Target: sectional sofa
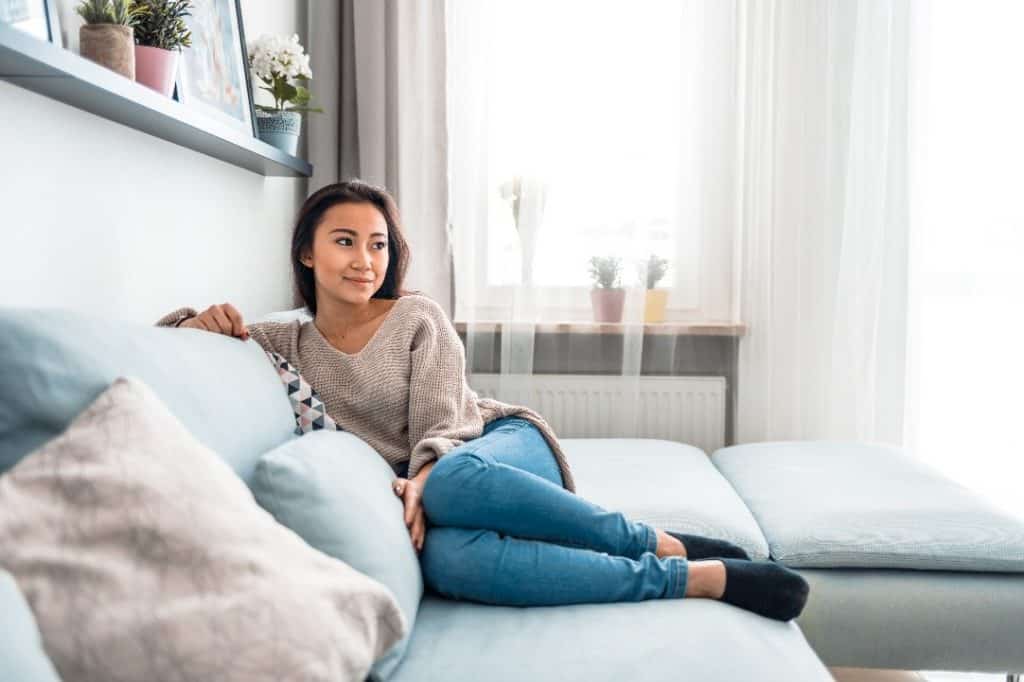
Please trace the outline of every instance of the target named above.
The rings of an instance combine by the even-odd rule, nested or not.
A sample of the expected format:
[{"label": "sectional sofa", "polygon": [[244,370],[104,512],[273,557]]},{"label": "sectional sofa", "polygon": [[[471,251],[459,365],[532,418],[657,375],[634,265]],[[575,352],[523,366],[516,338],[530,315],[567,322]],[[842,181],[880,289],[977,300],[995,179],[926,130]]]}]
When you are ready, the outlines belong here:
[{"label": "sectional sofa", "polygon": [[[411,629],[400,648],[387,653],[387,666],[375,665],[370,677],[407,682],[499,680],[830,680],[827,666],[986,671],[1010,674],[1024,670],[1024,522],[1001,511],[897,449],[883,445],[830,442],[761,443],[729,447],[709,454],[679,442],[632,439],[562,439],[582,495],[601,505],[667,529],[723,537],[745,548],[757,560],[776,560],[801,572],[811,584],[810,600],[798,621],[778,622],[711,600],[672,600],[534,608],[501,607],[448,600],[419,586],[406,613]],[[4,309],[0,311],[0,474],[56,435],[118,376],[132,376],[146,383],[200,442],[215,450],[251,488],[263,455],[296,439],[292,410],[277,374],[257,344],[192,330],[123,323],[62,310]],[[0,679],[47,679],[46,643],[32,621],[31,607],[12,579],[0,572],[0,622],[6,635],[0,657]],[[315,447],[330,461],[347,456],[352,464],[338,484],[351,492],[394,474],[351,434],[318,432]],[[408,558],[408,542],[398,532],[381,551]],[[359,515],[363,512],[340,491],[336,503]],[[359,570],[365,558],[340,556]]]}]

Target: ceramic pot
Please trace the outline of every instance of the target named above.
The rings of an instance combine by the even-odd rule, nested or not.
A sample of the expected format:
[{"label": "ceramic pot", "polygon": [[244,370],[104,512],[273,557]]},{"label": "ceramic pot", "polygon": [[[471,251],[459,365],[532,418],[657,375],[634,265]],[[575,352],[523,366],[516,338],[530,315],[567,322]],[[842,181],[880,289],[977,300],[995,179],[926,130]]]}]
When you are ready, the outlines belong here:
[{"label": "ceramic pot", "polygon": [[135,45],[135,81],[146,86],[167,97],[172,95],[179,55],[179,51],[147,46]]},{"label": "ceramic pot", "polygon": [[133,80],[135,76],[134,32],[132,27],[115,24],[84,24],[79,30],[80,55]]},{"label": "ceramic pot", "polygon": [[663,322],[665,318],[665,313],[668,294],[668,289],[647,289],[645,296],[644,322]]},{"label": "ceramic pot", "polygon": [[598,288],[590,290],[595,322],[622,322],[626,291],[622,288]]},{"label": "ceramic pot", "polygon": [[301,114],[295,112],[283,111],[268,112],[257,109],[256,116],[257,128],[260,139],[272,145],[293,156],[297,155],[298,141],[301,130]]}]

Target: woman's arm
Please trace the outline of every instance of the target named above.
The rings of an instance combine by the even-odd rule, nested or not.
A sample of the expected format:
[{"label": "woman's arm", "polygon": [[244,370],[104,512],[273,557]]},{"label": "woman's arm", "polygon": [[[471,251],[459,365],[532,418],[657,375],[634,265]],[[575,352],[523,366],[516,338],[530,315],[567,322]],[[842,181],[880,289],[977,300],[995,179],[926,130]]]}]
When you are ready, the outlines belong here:
[{"label": "woman's arm", "polygon": [[411,478],[416,477],[423,467],[469,439],[479,436],[483,427],[482,418],[476,404],[476,395],[466,384],[464,349],[456,331],[442,309],[434,301],[428,301],[427,308],[413,337],[410,354],[409,412],[408,427],[411,453],[408,474]]},{"label": "woman's arm", "polygon": [[422,548],[425,537],[426,525],[426,518],[422,503],[422,495],[428,475],[436,463],[436,459],[424,465],[412,479],[397,478],[394,483],[394,493],[403,500],[404,508],[404,521],[409,531],[414,549],[419,552]]},{"label": "woman's arm", "polygon": [[197,315],[179,321],[176,326],[199,329],[248,340],[249,334],[241,314],[231,303],[213,305]]},{"label": "woman's arm", "polygon": [[265,322],[246,324],[241,313],[231,304],[226,303],[211,306],[201,313],[197,313],[195,309],[187,307],[176,310],[157,321],[157,326],[191,328],[223,334],[246,341],[251,337],[266,351],[279,354],[293,364],[298,364],[296,354],[299,323]]}]

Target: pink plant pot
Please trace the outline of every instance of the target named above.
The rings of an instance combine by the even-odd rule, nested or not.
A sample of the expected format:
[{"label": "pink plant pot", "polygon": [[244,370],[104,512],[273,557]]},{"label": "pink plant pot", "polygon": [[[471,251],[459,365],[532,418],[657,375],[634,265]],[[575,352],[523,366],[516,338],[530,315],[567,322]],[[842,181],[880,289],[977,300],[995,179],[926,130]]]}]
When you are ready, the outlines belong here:
[{"label": "pink plant pot", "polygon": [[591,296],[595,322],[622,322],[626,290],[621,288],[597,288],[591,290]]},{"label": "pink plant pot", "polygon": [[173,91],[179,53],[180,52],[147,46],[135,45],[135,80],[169,98]]}]

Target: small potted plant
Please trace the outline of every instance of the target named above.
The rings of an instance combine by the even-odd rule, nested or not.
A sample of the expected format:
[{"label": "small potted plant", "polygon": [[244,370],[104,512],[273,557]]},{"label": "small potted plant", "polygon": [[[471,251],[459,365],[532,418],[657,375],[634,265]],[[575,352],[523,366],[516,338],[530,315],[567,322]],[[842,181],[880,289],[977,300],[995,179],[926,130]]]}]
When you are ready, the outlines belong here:
[{"label": "small potted plant", "polygon": [[262,35],[247,46],[249,67],[264,84],[260,89],[270,93],[274,99],[274,106],[255,105],[257,124],[260,139],[279,148],[292,155],[296,155],[301,127],[301,112],[323,112],[321,108],[308,107],[311,98],[310,91],[299,82],[307,82],[312,76],[308,56],[299,42],[298,35],[292,35],[290,39],[283,36]]},{"label": "small potted plant", "polygon": [[620,286],[621,259],[613,256],[595,256],[590,259],[590,267],[589,271],[595,285],[591,292],[591,297],[595,321],[600,322],[621,322],[625,300],[625,289]]},{"label": "small potted plant", "polygon": [[668,293],[668,289],[656,289],[657,284],[664,276],[667,270],[668,259],[661,258],[652,253],[646,261],[640,261],[637,265],[638,272],[641,284],[646,285],[644,322],[664,322]]},{"label": "small potted plant", "polygon": [[84,0],[76,7],[76,11],[86,23],[79,28],[80,55],[133,80],[135,76],[134,27],[145,13],[145,8],[138,5],[131,0]]},{"label": "small potted plant", "polygon": [[184,16],[190,16],[191,0],[137,0],[138,4],[146,10],[134,28],[136,72],[134,80],[168,97],[172,95],[181,47],[191,47],[191,33],[184,20]]}]

